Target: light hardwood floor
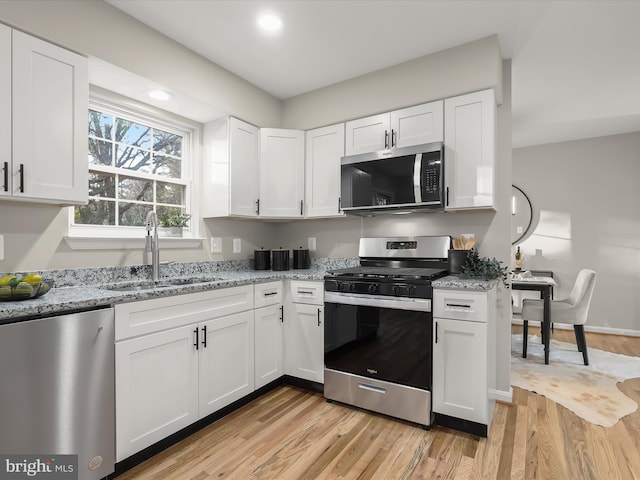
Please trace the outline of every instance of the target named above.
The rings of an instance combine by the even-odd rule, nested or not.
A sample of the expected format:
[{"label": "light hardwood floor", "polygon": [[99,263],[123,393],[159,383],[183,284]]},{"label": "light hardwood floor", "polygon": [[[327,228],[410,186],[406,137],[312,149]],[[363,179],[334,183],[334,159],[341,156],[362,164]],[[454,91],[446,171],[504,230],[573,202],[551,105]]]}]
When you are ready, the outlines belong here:
[{"label": "light hardwood floor", "polygon": [[[277,480],[327,479],[456,479],[625,480],[640,479],[640,410],[630,414],[611,428],[603,428],[586,422],[558,404],[525,390],[514,388],[513,405],[497,404],[489,435],[486,439],[440,427],[426,431],[410,424],[324,401],[323,396],[283,385],[239,410],[209,426],[144,463],[119,476],[117,480],[152,480],[258,479]],[[587,333],[587,346],[640,357],[640,338]],[[624,381],[619,388],[640,404],[640,378]],[[556,329],[553,339],[575,342],[572,332]]]}]

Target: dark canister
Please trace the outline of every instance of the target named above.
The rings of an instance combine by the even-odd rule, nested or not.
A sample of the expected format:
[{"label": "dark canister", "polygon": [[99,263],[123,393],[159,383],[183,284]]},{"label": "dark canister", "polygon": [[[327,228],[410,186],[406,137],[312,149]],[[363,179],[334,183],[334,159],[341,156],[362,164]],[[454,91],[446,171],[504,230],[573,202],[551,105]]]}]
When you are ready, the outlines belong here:
[{"label": "dark canister", "polygon": [[271,251],[269,250],[260,249],[254,251],[254,270],[269,270],[271,267]]},{"label": "dark canister", "polygon": [[272,255],[272,270],[276,271],[289,270],[290,266],[289,265],[289,249],[275,249],[271,251]]},{"label": "dark canister", "polygon": [[448,252],[448,267],[449,273],[453,274],[457,274],[462,273],[462,266],[466,263],[470,250],[460,250],[450,249]]},{"label": "dark canister", "polygon": [[293,250],[293,269],[306,269],[310,267],[310,257],[308,249],[303,249],[301,246],[299,249]]}]

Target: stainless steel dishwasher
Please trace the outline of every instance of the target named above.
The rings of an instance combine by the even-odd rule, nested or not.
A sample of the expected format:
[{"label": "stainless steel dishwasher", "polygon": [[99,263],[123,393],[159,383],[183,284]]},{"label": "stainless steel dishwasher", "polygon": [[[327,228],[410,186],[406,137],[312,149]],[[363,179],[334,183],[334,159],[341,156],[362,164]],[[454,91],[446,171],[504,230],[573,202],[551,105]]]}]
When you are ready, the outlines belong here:
[{"label": "stainless steel dishwasher", "polygon": [[0,454],[38,455],[78,454],[78,478],[85,480],[100,479],[114,472],[115,456],[114,370],[114,308],[94,310],[0,325]]}]

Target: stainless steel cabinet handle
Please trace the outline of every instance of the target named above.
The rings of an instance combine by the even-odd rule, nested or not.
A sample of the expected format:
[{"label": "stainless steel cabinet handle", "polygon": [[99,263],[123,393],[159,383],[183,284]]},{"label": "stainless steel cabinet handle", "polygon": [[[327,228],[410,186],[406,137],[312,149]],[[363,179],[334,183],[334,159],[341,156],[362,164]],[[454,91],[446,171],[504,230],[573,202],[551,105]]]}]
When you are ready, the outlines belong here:
[{"label": "stainless steel cabinet handle", "polygon": [[385,130],[385,137],[384,146],[385,148],[389,148],[389,135],[387,130]]},{"label": "stainless steel cabinet handle", "polygon": [[195,336],[195,340],[194,345],[196,348],[197,351],[199,348],[199,329],[197,328],[194,329]]},{"label": "stainless steel cabinet handle", "polygon": [[283,311],[284,313],[284,307],[282,306],[280,306],[280,319],[282,324],[283,322],[284,316]]},{"label": "stainless steel cabinet handle", "polygon": [[471,308],[471,305],[463,304],[461,304],[447,303],[446,306],[451,307],[469,308]]},{"label": "stainless steel cabinet handle", "polygon": [[3,165],[4,187],[3,187],[5,192],[8,192],[8,177],[9,169],[8,162],[5,161]]},{"label": "stainless steel cabinet handle", "polygon": [[302,294],[313,295],[314,293],[313,291],[299,290],[298,289],[298,294]]},{"label": "stainless steel cabinet handle", "polygon": [[449,187],[446,187],[446,206],[449,206]]},{"label": "stainless steel cabinet handle", "polygon": [[321,324],[320,315],[321,317],[321,310],[319,307],[317,310],[317,323],[319,327]]},{"label": "stainless steel cabinet handle", "polygon": [[376,393],[385,394],[386,394],[387,390],[386,389],[367,384],[359,383],[358,388]]},{"label": "stainless steel cabinet handle", "polygon": [[393,128],[391,131],[391,147],[396,146],[396,136],[395,131]]},{"label": "stainless steel cabinet handle", "polygon": [[259,215],[260,213],[260,199],[257,199],[255,203],[256,203],[256,214]]},{"label": "stainless steel cabinet handle", "polygon": [[266,297],[274,295],[277,295],[277,291],[272,291],[274,292],[267,292],[263,293],[263,296]]},{"label": "stainless steel cabinet handle", "polygon": [[435,342],[437,345],[438,341],[438,322],[435,322]]},{"label": "stainless steel cabinet handle", "polygon": [[341,213],[341,197],[339,197],[338,200],[338,213]]},{"label": "stainless steel cabinet handle", "polygon": [[302,217],[303,213],[303,200],[301,200],[300,203],[300,214]]},{"label": "stainless steel cabinet handle", "polygon": [[202,330],[203,335],[202,344],[205,349],[207,346],[207,329],[206,325],[202,327]]}]

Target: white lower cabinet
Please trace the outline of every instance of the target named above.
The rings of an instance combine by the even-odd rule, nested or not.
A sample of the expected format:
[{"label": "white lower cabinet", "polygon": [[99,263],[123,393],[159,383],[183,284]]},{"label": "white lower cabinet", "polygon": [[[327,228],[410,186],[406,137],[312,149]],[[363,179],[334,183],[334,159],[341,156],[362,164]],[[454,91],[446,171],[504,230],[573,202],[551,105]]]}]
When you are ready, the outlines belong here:
[{"label": "white lower cabinet", "polygon": [[260,388],[281,377],[284,371],[283,364],[283,308],[282,281],[278,281],[255,285],[255,389]]},{"label": "white lower cabinet", "polygon": [[254,391],[254,311],[247,311],[236,314],[212,320],[199,325],[200,330],[199,381],[199,414],[201,418],[206,416],[234,402]]},{"label": "white lower cabinet", "polygon": [[[116,335],[116,460],[120,461],[178,431],[205,416],[245,396],[254,390],[254,330],[253,285],[116,305],[116,323],[121,326]],[[156,323],[158,330],[138,336],[131,335],[140,326]]]},{"label": "white lower cabinet", "polygon": [[194,326],[185,326],[116,343],[115,350],[116,366],[116,461],[120,461],[198,420],[198,352],[194,347]]},{"label": "white lower cabinet", "polygon": [[324,383],[324,315],[323,282],[303,281],[291,281],[285,295],[284,330],[285,373],[291,376],[319,383]]},{"label": "white lower cabinet", "polygon": [[495,401],[490,398],[489,391],[495,387],[495,353],[496,287],[488,291],[478,291],[439,289],[434,289],[433,300],[434,331],[433,340],[433,410],[438,421],[438,414],[447,416],[440,418],[441,423],[456,425],[455,419],[460,420],[460,426],[472,422],[480,425],[480,432],[486,435],[481,426],[489,427]]}]

